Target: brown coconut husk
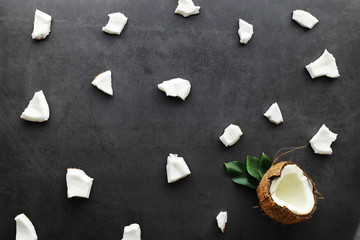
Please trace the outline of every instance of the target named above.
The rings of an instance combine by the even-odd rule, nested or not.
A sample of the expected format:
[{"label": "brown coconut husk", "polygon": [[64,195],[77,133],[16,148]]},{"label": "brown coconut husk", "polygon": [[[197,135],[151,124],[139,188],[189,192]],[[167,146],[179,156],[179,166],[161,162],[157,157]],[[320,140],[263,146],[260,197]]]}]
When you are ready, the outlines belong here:
[{"label": "brown coconut husk", "polygon": [[292,212],[286,207],[282,207],[276,204],[272,198],[270,192],[270,186],[273,179],[279,178],[283,169],[287,165],[292,164],[296,164],[288,161],[286,162],[281,162],[274,165],[267,171],[261,180],[257,188],[257,193],[259,200],[259,204],[262,210],[271,218],[276,221],[286,225],[292,224],[304,221],[311,218],[316,208],[317,200],[317,196],[318,192],[317,191],[314,183],[307,173],[302,169],[305,176],[309,179],[312,184],[313,188],[314,202],[314,206],[312,210],[309,214],[305,215],[298,215]]}]

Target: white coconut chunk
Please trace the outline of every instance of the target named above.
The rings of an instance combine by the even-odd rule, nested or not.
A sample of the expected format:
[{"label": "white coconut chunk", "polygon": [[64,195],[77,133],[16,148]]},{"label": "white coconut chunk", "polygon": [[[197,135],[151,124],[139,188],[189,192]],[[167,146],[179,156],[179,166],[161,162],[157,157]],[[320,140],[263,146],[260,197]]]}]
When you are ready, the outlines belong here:
[{"label": "white coconut chunk", "polygon": [[178,14],[179,14],[185,17],[189,17],[187,16],[198,14],[200,9],[200,6],[195,6],[195,5],[192,0],[178,0],[178,5],[176,9],[175,8],[175,13]]},{"label": "white coconut chunk", "polygon": [[37,92],[36,91],[33,97],[30,101],[27,107],[21,115],[20,117],[25,120],[33,122],[43,122],[48,120],[50,115],[50,112],[49,107],[44,94],[42,90],[41,90]]},{"label": "white coconut chunk", "polygon": [[270,122],[274,123],[275,124],[279,124],[284,121],[283,120],[282,114],[279,107],[277,103],[275,101],[270,107],[264,114],[264,116],[268,118]]},{"label": "white coconut chunk", "polygon": [[160,84],[158,84],[158,88],[162,91],[166,93],[166,96],[177,97],[181,98],[184,101],[189,94],[191,89],[191,85],[189,81],[181,78],[176,78],[169,80],[165,81]]},{"label": "white coconut chunk", "polygon": [[123,237],[122,240],[141,240],[141,230],[139,224],[135,223],[132,224],[124,227]]},{"label": "white coconut chunk", "polygon": [[51,30],[51,25],[52,17],[49,15],[37,9],[36,9],[35,13],[34,22],[34,26],[33,31],[31,35],[33,39],[39,40],[44,39],[48,36]]},{"label": "white coconut chunk", "polygon": [[254,32],[253,31],[253,25],[248,23],[245,21],[241,19],[239,19],[239,28],[238,32],[240,39],[240,43],[245,44],[247,44],[250,39],[251,39]]},{"label": "white coconut chunk", "polygon": [[310,144],[316,154],[330,155],[332,152],[331,144],[337,139],[337,134],[332,132],[328,129],[324,123],[315,135],[314,135],[310,141]]},{"label": "white coconut chunk", "polygon": [[70,198],[74,197],[89,198],[93,182],[94,179],[90,177],[82,170],[73,168],[68,168],[70,169],[67,169],[66,179],[67,187],[67,197]]},{"label": "white coconut chunk", "polygon": [[337,66],[335,57],[331,54],[325,49],[322,55],[315,61],[307,65],[306,68],[312,78],[316,78],[322,76],[326,76],[330,78],[338,78],[340,75]]},{"label": "white coconut chunk", "polygon": [[243,134],[239,126],[232,124],[230,124],[224,131],[224,132],[219,138],[220,140],[226,147],[234,145],[240,138]]},{"label": "white coconut chunk", "polygon": [[110,70],[106,70],[108,71],[103,72],[96,76],[94,80],[92,81],[92,85],[96,86],[98,89],[109,95],[113,96],[112,81],[111,75],[112,75]]},{"label": "white coconut chunk", "polygon": [[16,240],[37,240],[38,238],[34,226],[30,220],[24,213],[20,214],[15,217],[16,225]]},{"label": "white coconut chunk", "polygon": [[171,154],[171,152],[167,158],[167,163],[166,167],[167,177],[168,183],[172,183],[177,181],[191,174],[190,170],[185,161],[183,157],[178,157],[178,154]]},{"label": "white coconut chunk", "polygon": [[303,10],[294,10],[293,12],[292,19],[294,20],[300,25],[307,28],[312,29],[319,21],[317,18],[308,12]]},{"label": "white coconut chunk", "polygon": [[221,211],[217,216],[216,218],[219,229],[224,233],[228,217],[228,215],[226,211]]},{"label": "white coconut chunk", "polygon": [[128,20],[128,18],[123,14],[119,12],[115,12],[117,13],[112,13],[108,14],[109,20],[106,26],[102,28],[102,32],[103,31],[110,34],[120,35],[126,24]]},{"label": "white coconut chunk", "polygon": [[282,207],[286,207],[292,212],[299,215],[305,215],[310,213],[314,207],[315,202],[314,197],[313,191],[312,184],[309,179],[305,176],[303,171],[295,164],[287,164],[283,169],[279,178],[275,179],[271,182],[270,188],[270,192],[271,196],[275,203]]}]

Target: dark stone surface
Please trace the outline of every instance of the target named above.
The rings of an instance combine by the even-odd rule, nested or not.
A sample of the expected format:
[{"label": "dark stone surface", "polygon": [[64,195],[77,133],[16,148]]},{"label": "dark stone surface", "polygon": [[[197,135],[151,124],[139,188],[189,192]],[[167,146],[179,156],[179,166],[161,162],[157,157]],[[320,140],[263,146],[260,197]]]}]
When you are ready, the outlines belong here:
[{"label": "dark stone surface", "polygon": [[[15,239],[15,216],[23,212],[33,221],[40,239],[95,240],[121,240],[124,226],[137,221],[141,226],[143,240],[170,239],[174,240],[195,239],[359,239],[360,201],[359,159],[360,109],[359,81],[360,43],[360,2],[356,0],[239,1],[195,0],[202,7],[199,15],[185,19],[173,13],[177,0],[120,0],[114,1],[86,0],[37,0],[2,0],[0,4],[0,105],[0,239]],[[325,199],[319,201],[318,208],[313,218],[306,222],[286,227],[274,223],[258,209],[252,208],[258,203],[255,191],[232,183],[226,175],[223,162],[238,160],[244,161],[247,154],[260,156],[262,151],[273,157],[279,148],[304,145],[324,123],[340,136],[333,146],[334,153],[330,156],[315,155],[310,147],[287,156],[282,160],[292,160],[307,170]],[[66,199],[65,173],[68,167],[81,168],[95,179],[90,199]],[[303,66],[318,58],[326,48],[336,57],[341,77],[334,80],[325,78],[311,79]],[[41,89],[45,92],[51,112],[50,120],[44,124],[29,123],[18,118],[34,94]],[[183,155],[193,174],[176,184],[167,185],[165,168],[167,155],[171,152]],[[155,85],[174,76],[191,80],[192,90],[186,102],[166,97]],[[31,39],[33,15],[36,8],[53,16],[52,32],[46,40],[36,41]],[[121,36],[110,36],[100,30],[108,22],[107,13],[121,11],[130,19]],[[113,75],[114,97],[109,97],[90,85],[94,75],[111,68]],[[232,148],[225,148],[218,139],[226,126],[231,123],[239,124],[245,134]],[[306,30],[291,20],[291,12],[298,8],[308,10],[321,21],[311,31]],[[255,33],[248,45],[241,47],[237,33],[239,17],[253,24]],[[261,115],[275,100],[279,103],[285,122],[277,127]],[[229,221],[224,235],[216,228],[215,217],[221,209],[229,211]]]}]

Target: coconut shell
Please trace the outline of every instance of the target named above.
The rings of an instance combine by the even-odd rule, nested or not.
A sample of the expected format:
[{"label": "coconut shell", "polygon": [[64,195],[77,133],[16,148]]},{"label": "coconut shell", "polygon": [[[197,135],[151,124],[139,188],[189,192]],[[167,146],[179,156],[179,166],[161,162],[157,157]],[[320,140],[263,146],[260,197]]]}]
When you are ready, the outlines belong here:
[{"label": "coconut shell", "polygon": [[317,200],[317,191],[314,183],[305,171],[298,166],[303,172],[305,176],[309,179],[313,186],[314,206],[310,213],[306,215],[298,215],[292,212],[285,206],[282,207],[276,204],[272,198],[270,192],[270,186],[273,179],[279,178],[283,169],[286,165],[293,164],[297,164],[290,162],[281,162],[272,166],[265,174],[261,180],[257,188],[257,193],[259,200],[259,204],[262,210],[271,218],[276,221],[286,225],[301,222],[311,218],[316,208]]}]

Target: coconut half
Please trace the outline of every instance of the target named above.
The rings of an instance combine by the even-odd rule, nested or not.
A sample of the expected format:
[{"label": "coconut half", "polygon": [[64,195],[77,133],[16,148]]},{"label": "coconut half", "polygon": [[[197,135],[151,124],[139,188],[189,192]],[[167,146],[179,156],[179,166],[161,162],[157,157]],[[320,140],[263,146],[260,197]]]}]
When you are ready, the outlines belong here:
[{"label": "coconut half", "polygon": [[304,171],[294,163],[290,162],[282,162],[272,166],[264,175],[257,188],[257,193],[259,200],[259,204],[262,210],[272,219],[283,224],[292,224],[304,221],[311,218],[316,208],[317,196],[317,191],[314,183],[305,171]]}]

